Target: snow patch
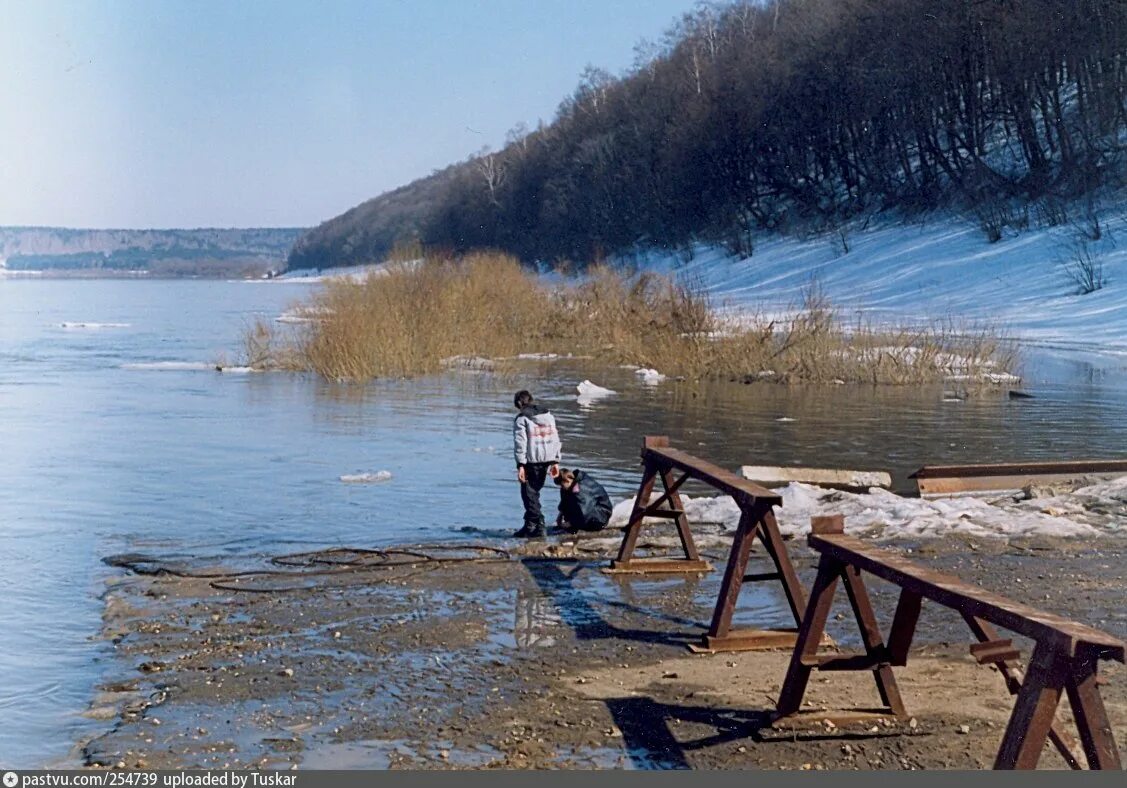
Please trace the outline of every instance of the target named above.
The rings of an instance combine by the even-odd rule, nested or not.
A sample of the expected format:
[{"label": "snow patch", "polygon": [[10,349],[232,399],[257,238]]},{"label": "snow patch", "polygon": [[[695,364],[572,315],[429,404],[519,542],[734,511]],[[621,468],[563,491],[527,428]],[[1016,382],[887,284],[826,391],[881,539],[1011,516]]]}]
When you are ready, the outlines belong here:
[{"label": "snow patch", "polygon": [[[810,517],[840,513],[846,517],[846,532],[871,534],[882,540],[906,537],[935,538],[956,534],[986,538],[1027,536],[1086,537],[1127,525],[1127,477],[1115,481],[1092,486],[1055,498],[1016,503],[1012,498],[993,499],[971,496],[937,499],[906,498],[880,488],[872,488],[866,493],[839,492],[800,483],[790,483],[781,490],[783,505],[776,512],[780,530],[787,537],[809,534]],[[737,527],[742,512],[729,496],[691,498],[682,496],[684,508],[691,522],[719,524],[730,530]],[[1119,519],[1098,521],[1086,513],[1085,503],[1093,500],[1100,501],[1105,512],[1109,501],[1118,502],[1121,514]],[[615,505],[610,525],[620,527],[627,523],[633,506],[633,498]]]},{"label": "snow patch", "polygon": [[[847,324],[857,320],[875,328],[931,325],[957,331],[963,321],[990,327],[1021,340],[1037,343],[1066,341],[1102,352],[1127,349],[1127,246],[1105,243],[1098,249],[1106,283],[1102,289],[1080,297],[1064,270],[1070,244],[1075,243],[1075,229],[1067,226],[1030,229],[990,245],[976,223],[956,214],[934,216],[925,224],[910,224],[891,219],[851,230],[849,257],[841,259],[822,238],[800,239],[777,234],[758,237],[753,258],[738,260],[721,247],[697,244],[688,263],[679,252],[657,251],[629,259],[642,269],[665,274],[700,287],[726,304],[725,314],[731,326],[774,319],[782,326],[797,311],[801,293],[813,279]],[[1102,214],[1110,238],[1127,230],[1127,218],[1117,204],[1109,204]]]},{"label": "snow patch", "polygon": [[385,276],[397,269],[414,269],[423,263],[422,259],[398,263],[391,263],[387,262],[327,269],[303,269],[287,272],[279,276],[264,280],[246,280],[251,282],[274,283],[320,283],[328,281],[345,279],[359,282],[372,276]]}]

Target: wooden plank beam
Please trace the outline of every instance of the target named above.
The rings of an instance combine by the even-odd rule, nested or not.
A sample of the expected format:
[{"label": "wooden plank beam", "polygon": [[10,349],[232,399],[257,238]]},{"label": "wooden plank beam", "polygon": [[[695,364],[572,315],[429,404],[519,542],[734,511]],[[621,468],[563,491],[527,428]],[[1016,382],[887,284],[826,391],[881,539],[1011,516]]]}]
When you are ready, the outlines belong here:
[{"label": "wooden plank beam", "polygon": [[739,503],[781,505],[782,500],[779,494],[744,479],[721,467],[677,449],[659,446],[647,447],[643,453],[644,459],[650,459],[665,469],[674,468],[731,496]]},{"label": "wooden plank beam", "polygon": [[971,616],[989,621],[1004,628],[1042,642],[1069,656],[1074,654],[1078,643],[1085,643],[1100,647],[1103,657],[1125,662],[1125,645],[1123,641],[1109,634],[1066,618],[1019,603],[963,581],[956,577],[925,568],[881,548],[869,545],[854,537],[842,534],[811,535],[808,540],[812,548],[845,564],[851,565],[927,598]]}]

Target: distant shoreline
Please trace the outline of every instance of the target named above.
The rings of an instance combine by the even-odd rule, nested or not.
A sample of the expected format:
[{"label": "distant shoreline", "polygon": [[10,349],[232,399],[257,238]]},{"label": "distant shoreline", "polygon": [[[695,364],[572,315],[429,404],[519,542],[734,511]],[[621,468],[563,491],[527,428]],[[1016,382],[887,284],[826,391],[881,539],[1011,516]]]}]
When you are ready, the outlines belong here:
[{"label": "distant shoreline", "polygon": [[210,280],[221,281],[226,280],[269,281],[274,278],[263,275],[242,275],[232,272],[199,273],[195,274],[180,274],[132,270],[115,271],[103,270],[91,271],[13,270],[0,269],[0,281],[7,279],[40,280]]}]

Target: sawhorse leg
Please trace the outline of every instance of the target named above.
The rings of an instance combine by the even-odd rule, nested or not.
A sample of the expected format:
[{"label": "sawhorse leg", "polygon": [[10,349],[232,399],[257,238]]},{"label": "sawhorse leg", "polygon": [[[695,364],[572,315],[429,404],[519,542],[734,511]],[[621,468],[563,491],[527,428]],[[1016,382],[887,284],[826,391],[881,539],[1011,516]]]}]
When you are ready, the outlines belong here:
[{"label": "sawhorse leg", "polygon": [[[1072,737],[1054,720],[1047,736],[1072,770],[1082,768],[1078,747]],[[1002,676],[1011,695],[1017,695],[1021,690],[1024,674],[1016,660],[1016,652],[1013,658],[990,660]],[[963,617],[979,642],[983,644],[1009,643],[1001,640],[997,630],[990,623],[964,613]],[[972,646],[972,654],[976,653],[981,646]],[[984,661],[981,657],[979,663]]]},{"label": "sawhorse leg", "polygon": [[[699,653],[793,647],[797,630],[732,630],[731,624],[744,581],[780,580],[797,627],[800,623],[805,605],[805,593],[791,562],[770,505],[758,504],[741,504],[742,515],[735,534],[710,626],[700,645],[690,644],[689,649]],[[757,536],[762,542],[775,567],[775,571],[756,575],[746,575],[751,549]]]},{"label": "sawhorse leg", "polygon": [[[701,559],[694,542],[678,489],[689,478],[688,473],[675,480],[670,468],[655,460],[649,449],[669,446],[668,438],[661,436],[647,436],[643,442],[643,475],[617,556],[605,571],[612,573],[644,574],[649,573],[696,573],[710,571],[712,567],[708,562]],[[647,517],[657,517],[674,520],[685,558],[664,558],[658,557],[635,559],[634,553],[641,530]],[[651,504],[655,483],[660,478],[665,492]]]},{"label": "sawhorse leg", "polygon": [[[799,630],[799,634],[778,701],[778,717],[799,714],[812,669],[871,670],[881,698],[890,716],[905,717],[906,713],[891,666],[891,649],[885,646],[868,593],[858,569],[823,554],[819,562],[818,572]],[[839,579],[843,580],[865,647],[865,654],[854,657],[820,657],[817,653]],[[901,597],[890,638],[898,655],[905,661],[919,611],[919,596]],[[844,529],[844,519],[839,515],[812,520],[814,533],[841,533]]]}]

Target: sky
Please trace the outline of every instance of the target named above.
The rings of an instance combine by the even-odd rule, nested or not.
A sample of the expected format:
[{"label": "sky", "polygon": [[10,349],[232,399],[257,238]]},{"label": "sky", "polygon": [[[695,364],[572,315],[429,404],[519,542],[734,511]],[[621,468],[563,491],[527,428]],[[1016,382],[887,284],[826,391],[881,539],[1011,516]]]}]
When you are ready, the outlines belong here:
[{"label": "sky", "polygon": [[657,39],[694,4],[692,0],[209,0],[0,0],[0,226],[24,225],[115,228],[186,227],[312,226],[376,195],[469,156],[486,145],[498,149],[514,125],[549,121],[588,63],[619,74],[633,63],[638,42]]}]

